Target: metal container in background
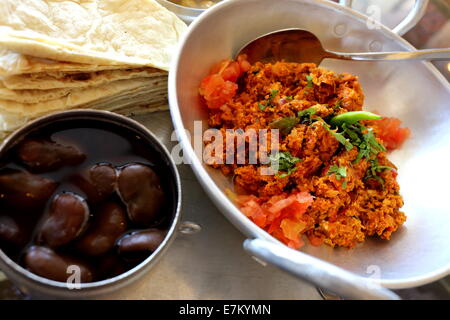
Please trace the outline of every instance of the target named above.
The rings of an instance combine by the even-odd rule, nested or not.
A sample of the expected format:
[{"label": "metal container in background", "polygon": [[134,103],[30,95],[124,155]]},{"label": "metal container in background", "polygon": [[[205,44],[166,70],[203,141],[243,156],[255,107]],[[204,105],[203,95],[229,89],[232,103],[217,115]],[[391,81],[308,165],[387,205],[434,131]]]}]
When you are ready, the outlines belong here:
[{"label": "metal container in background", "polygon": [[199,9],[182,6],[170,1],[166,0],[157,0],[158,4],[159,3],[174,13],[182,20],[188,25],[194,21],[198,16],[206,10],[207,9]]},{"label": "metal container in background", "polygon": [[0,268],[22,293],[33,298],[48,298],[81,299],[100,296],[114,292],[139,279],[153,267],[165,253],[175,238],[178,231],[185,233],[192,233],[192,230],[197,228],[196,224],[181,223],[181,206],[182,200],[180,178],[175,164],[168,151],[146,127],[131,119],[108,111],[82,110],[71,110],[48,115],[33,121],[10,135],[0,146],[0,158],[22,138],[31,132],[60,121],[91,120],[116,125],[120,128],[133,131],[139,136],[154,150],[159,153],[160,161],[166,165],[171,176],[164,177],[168,179],[172,179],[174,196],[174,200],[171,225],[164,240],[156,250],[140,264],[124,273],[109,279],[90,283],[81,283],[79,289],[69,289],[66,283],[50,280],[39,276],[27,270],[12,260],[0,249]]}]

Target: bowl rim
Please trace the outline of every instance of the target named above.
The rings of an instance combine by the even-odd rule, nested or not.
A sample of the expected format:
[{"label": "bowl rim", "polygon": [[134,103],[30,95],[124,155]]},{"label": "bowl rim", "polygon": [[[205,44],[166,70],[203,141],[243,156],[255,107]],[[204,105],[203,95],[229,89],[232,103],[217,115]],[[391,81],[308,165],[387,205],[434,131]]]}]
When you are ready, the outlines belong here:
[{"label": "bowl rim", "polygon": [[81,295],[85,296],[103,294],[108,290],[120,288],[137,279],[152,267],[164,254],[168,248],[173,242],[181,222],[182,212],[182,193],[181,182],[178,170],[168,150],[148,128],[133,119],[110,111],[87,109],[74,109],[48,114],[33,120],[15,131],[0,144],[0,156],[16,144],[18,139],[25,136],[32,131],[60,121],[91,120],[108,123],[119,126],[123,126],[129,130],[134,130],[150,142],[152,147],[159,153],[160,160],[167,164],[172,174],[176,199],[174,203],[172,223],[163,241],[156,250],[143,261],[131,269],[114,277],[89,283],[81,283],[79,288],[72,290],[68,288],[67,283],[48,279],[33,273],[14,261],[0,248],[0,268],[12,281],[17,280],[25,289],[38,287],[37,291],[41,291],[45,294],[70,296]]},{"label": "bowl rim", "polygon": [[[183,150],[198,180],[206,192],[226,218],[247,237],[263,239],[273,243],[283,245],[280,241],[274,238],[266,232],[258,227],[252,222],[244,217],[231,201],[215,183],[198,158],[191,145],[190,139],[186,133],[182,118],[178,101],[177,84],[177,73],[179,68],[180,58],[191,34],[195,32],[205,19],[226,8],[239,5],[240,0],[228,0],[220,2],[200,15],[189,27],[187,32],[183,37],[178,47],[178,49],[172,61],[168,80],[169,100],[170,111],[173,123]],[[396,289],[415,287],[429,283],[450,274],[450,261],[448,265],[432,272],[419,276],[402,279],[369,279],[385,287]],[[317,5],[330,7],[354,16],[357,20],[365,20],[368,18],[361,13],[351,8],[326,0],[316,0],[313,2]],[[412,45],[400,36],[384,25],[380,25],[380,29],[376,32],[382,32],[393,40],[403,45],[407,50],[412,51],[416,50]],[[450,85],[443,75],[430,62],[422,61],[431,72],[444,85],[450,90]],[[303,3],[306,0],[296,0]],[[242,215],[240,219],[238,215]]]}]

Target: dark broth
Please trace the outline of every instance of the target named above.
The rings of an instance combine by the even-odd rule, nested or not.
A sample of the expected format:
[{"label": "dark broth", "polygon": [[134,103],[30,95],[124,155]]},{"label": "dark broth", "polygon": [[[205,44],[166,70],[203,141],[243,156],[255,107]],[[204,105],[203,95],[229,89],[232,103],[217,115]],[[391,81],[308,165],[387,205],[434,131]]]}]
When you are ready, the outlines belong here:
[{"label": "dark broth", "polygon": [[[176,198],[176,194],[173,175],[168,163],[163,160],[157,147],[151,145],[132,129],[109,123],[89,120],[68,120],[57,122],[35,131],[23,138],[34,138],[51,140],[59,144],[73,146],[79,149],[86,157],[84,161],[77,165],[67,165],[53,171],[33,174],[50,179],[57,182],[58,186],[43,209],[20,212],[15,208],[8,206],[0,198],[0,216],[13,216],[27,233],[28,244],[20,247],[0,240],[0,247],[10,258],[23,265],[23,253],[30,246],[36,244],[41,245],[37,235],[48,210],[52,199],[55,195],[64,192],[72,192],[86,199],[87,195],[78,186],[73,183],[73,176],[96,164],[107,163],[119,168],[128,164],[135,163],[146,165],[152,168],[160,178],[165,200],[162,210],[161,218],[146,226],[139,226],[130,221],[127,216],[128,224],[127,233],[140,229],[155,227],[162,230],[168,230],[173,220]],[[78,251],[71,243],[55,248],[55,252],[79,259],[91,266],[94,271],[94,281],[106,279],[114,276],[133,268],[148,257],[148,255],[139,255],[134,259],[126,259],[115,253],[116,248],[107,253],[97,257],[85,256]],[[0,166],[0,172],[9,169],[16,169],[31,172],[17,157],[17,144],[7,151]],[[115,193],[103,202],[114,202],[125,208],[124,204]],[[99,204],[92,204],[88,202],[92,218]]]}]

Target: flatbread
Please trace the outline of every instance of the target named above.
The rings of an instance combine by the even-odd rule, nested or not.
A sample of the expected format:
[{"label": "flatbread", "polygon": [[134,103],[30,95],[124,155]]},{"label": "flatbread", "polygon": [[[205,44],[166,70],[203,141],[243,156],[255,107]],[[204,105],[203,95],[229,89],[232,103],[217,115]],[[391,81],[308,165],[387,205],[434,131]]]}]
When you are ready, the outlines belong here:
[{"label": "flatbread", "polygon": [[0,77],[7,77],[13,75],[33,73],[56,72],[92,72],[105,70],[124,69],[132,67],[128,65],[101,65],[83,64],[51,60],[25,55],[12,51],[0,46]]},{"label": "flatbread", "polygon": [[[139,104],[135,104],[131,106],[126,104],[122,105],[110,105],[106,104],[97,106],[96,109],[100,110],[111,111],[128,116],[151,113],[159,111],[164,111],[170,109],[166,99],[160,101],[156,101],[150,104],[143,103]],[[5,112],[1,112],[0,115],[0,141],[4,139],[11,133],[19,128],[23,126],[29,121],[36,117],[25,117],[17,114],[13,114]]]},{"label": "flatbread", "polygon": [[152,68],[136,68],[134,69],[106,70],[104,71],[78,73],[56,72],[46,72],[17,75],[7,77],[2,80],[3,86],[12,90],[35,89],[46,90],[60,88],[78,88],[102,85],[113,81],[130,79],[148,77],[160,77],[164,79],[167,77],[167,73],[158,69]]},{"label": "flatbread", "polygon": [[95,87],[90,87],[72,91],[67,95],[60,98],[38,103],[23,103],[0,99],[0,111],[10,114],[15,114],[27,117],[36,117],[50,112],[74,108],[82,106],[87,107],[98,105],[102,106],[108,104],[113,105],[119,98],[127,100],[131,104],[135,102],[136,98],[145,99],[143,102],[150,104],[155,100],[160,101],[160,96],[167,96],[167,82],[159,79],[145,78],[136,78],[138,79],[121,80]]},{"label": "flatbread", "polygon": [[168,71],[172,54],[175,50],[178,42],[187,27],[177,16],[153,0],[8,0],[3,0],[0,9],[0,46],[19,53],[32,56],[60,61],[99,65],[129,65],[150,66]]},{"label": "flatbread", "polygon": [[67,95],[71,92],[70,88],[55,89],[49,90],[11,90],[3,86],[3,85],[0,81],[0,99],[5,100],[14,101],[22,103],[32,103],[43,102],[51,100],[60,98]]},{"label": "flatbread", "polygon": [[[45,86],[38,86],[40,89],[16,89],[12,90],[4,86],[5,82],[0,81],[0,100],[6,100],[29,104],[34,103],[44,102],[60,98],[66,96],[71,93],[82,91],[89,87],[93,88],[116,81],[129,79],[149,77],[153,79],[156,86],[162,87],[159,82],[167,82],[167,73],[163,72],[155,73],[157,72],[146,72],[142,70],[130,73],[124,72],[122,76],[118,75],[113,77],[109,76],[99,78],[100,81],[87,81],[77,80],[76,83],[68,82],[70,85],[65,88],[59,88],[42,90]],[[64,82],[63,80],[59,86],[63,87]],[[77,82],[79,86],[74,86]],[[162,86],[166,89],[166,84]],[[41,82],[35,82],[38,84]],[[57,80],[54,81],[58,83]]]}]

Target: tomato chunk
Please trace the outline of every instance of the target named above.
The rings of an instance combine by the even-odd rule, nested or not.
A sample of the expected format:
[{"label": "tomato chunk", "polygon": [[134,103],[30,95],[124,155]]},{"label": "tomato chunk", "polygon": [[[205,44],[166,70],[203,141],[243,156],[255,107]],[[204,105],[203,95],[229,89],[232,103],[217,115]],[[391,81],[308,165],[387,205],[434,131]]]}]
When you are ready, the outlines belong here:
[{"label": "tomato chunk", "polygon": [[252,195],[247,195],[237,196],[236,203],[244,214],[257,225],[262,228],[287,245],[292,248],[298,249],[304,244],[301,236],[306,230],[308,226],[306,222],[302,219],[304,214],[313,201],[313,197],[308,192],[299,192],[299,193],[276,195],[265,201],[258,198]]},{"label": "tomato chunk", "polygon": [[204,98],[208,107],[212,109],[216,109],[220,107],[229,101],[235,94],[237,90],[238,86],[234,83],[230,81],[225,81],[221,76],[217,74],[213,74],[205,78],[202,82],[200,88],[200,93]]},{"label": "tomato chunk", "polygon": [[246,59],[246,55],[238,57],[237,61],[227,60],[222,61],[212,68],[209,75],[202,82],[199,89],[199,93],[204,99],[208,108],[213,109],[219,108],[231,100],[235,95],[238,87],[236,83],[241,75],[250,69],[250,65]]},{"label": "tomato chunk", "polygon": [[379,120],[373,121],[377,135],[382,141],[387,150],[391,151],[400,148],[404,142],[410,135],[410,130],[407,128],[402,128],[400,119],[395,118],[383,118]]}]

